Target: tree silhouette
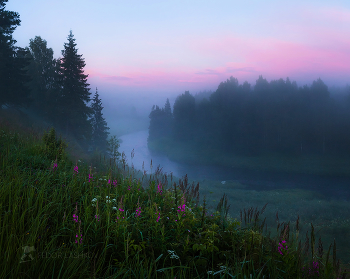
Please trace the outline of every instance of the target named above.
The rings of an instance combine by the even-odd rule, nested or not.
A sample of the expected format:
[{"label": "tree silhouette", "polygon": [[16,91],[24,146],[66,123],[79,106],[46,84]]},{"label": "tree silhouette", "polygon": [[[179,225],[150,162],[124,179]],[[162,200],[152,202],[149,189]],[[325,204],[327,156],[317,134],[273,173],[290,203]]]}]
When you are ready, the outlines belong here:
[{"label": "tree silhouette", "polygon": [[173,117],[169,100],[167,98],[164,108],[158,108],[160,107],[154,105],[151,112],[149,116],[150,120],[149,133],[148,141],[151,141],[157,139],[166,138],[170,138],[172,135],[173,121]]},{"label": "tree silhouette", "polygon": [[36,36],[34,39],[30,39],[29,47],[26,48],[29,54],[30,59],[30,63],[28,67],[28,71],[32,79],[29,85],[31,92],[31,96],[33,99],[32,108],[40,115],[49,120],[52,110],[57,106],[52,102],[55,100],[52,95],[55,87],[55,59],[53,59],[53,52],[52,48],[47,48],[47,44],[46,40],[43,40],[40,36]]},{"label": "tree silhouette", "polygon": [[174,104],[173,114],[174,118],[174,134],[177,139],[185,141],[193,138],[194,134],[193,127],[195,124],[195,98],[188,92],[190,91],[185,91],[185,93],[177,97]]},{"label": "tree silhouette", "polygon": [[95,148],[99,148],[104,152],[106,151],[108,146],[107,139],[109,134],[108,130],[111,128],[107,127],[107,123],[103,117],[102,110],[103,109],[101,99],[99,99],[99,95],[96,87],[96,90],[91,107],[93,110],[93,114],[91,120],[92,128],[91,143],[94,149]]},{"label": "tree silhouette", "polygon": [[93,109],[87,105],[91,100],[87,80],[88,75],[85,75],[83,69],[86,65],[82,56],[78,54],[74,37],[71,30],[68,38],[68,42],[64,44],[64,49],[62,52],[63,57],[59,66],[61,74],[62,90],[59,102],[61,122],[61,126],[65,129],[67,134],[70,133],[78,139],[83,141],[83,145],[87,149],[90,141],[92,129],[91,122],[87,119],[93,115]]},{"label": "tree silhouette", "polygon": [[209,100],[203,98],[195,104],[195,99],[188,91],[177,97],[174,106],[172,132],[168,135],[164,132],[166,111],[170,112],[170,105],[166,103],[165,108],[153,107],[150,117],[149,141],[156,140],[161,137],[169,138],[171,143],[165,148],[172,148],[185,142],[195,150],[208,150],[210,154],[218,154],[226,156],[268,156],[272,155],[323,156],[342,156],[350,154],[350,87],[347,88],[348,93],[335,99],[331,97],[327,87],[321,79],[317,79],[309,86],[298,87],[295,81],[279,79],[269,82],[260,75],[252,91],[248,81],[239,86],[237,79],[230,77],[226,82],[221,82],[216,91],[210,95]]},{"label": "tree silhouette", "polygon": [[16,27],[20,25],[19,13],[5,10],[5,4],[8,0],[0,0],[0,109],[2,105],[19,106],[28,105],[31,100],[29,97],[29,91],[27,84],[30,80],[24,68],[29,64],[28,60],[26,57],[26,51],[22,48],[15,46],[16,40],[13,39],[12,34]]}]

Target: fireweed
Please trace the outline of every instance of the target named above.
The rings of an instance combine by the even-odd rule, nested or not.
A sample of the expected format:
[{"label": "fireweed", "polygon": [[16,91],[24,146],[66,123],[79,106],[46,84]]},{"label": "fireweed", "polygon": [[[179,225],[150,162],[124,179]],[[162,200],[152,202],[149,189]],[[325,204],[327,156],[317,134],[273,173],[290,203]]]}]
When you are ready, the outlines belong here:
[{"label": "fireweed", "polygon": [[[285,246],[283,245],[287,242],[284,240],[283,239],[282,243],[279,243],[278,248],[278,252],[282,255],[284,255],[283,252],[285,253],[289,253],[287,251],[288,250],[288,246],[286,244]],[[284,249],[285,251],[283,251]]]},{"label": "fireweed", "polygon": [[[12,140],[1,137],[0,148],[2,159],[1,191],[2,203],[2,234],[5,238],[0,238],[0,247],[9,261],[3,261],[3,267],[0,271],[0,278],[22,278],[24,273],[31,278],[41,278],[52,277],[52,270],[60,272],[60,278],[121,278],[129,275],[137,278],[142,273],[144,277],[155,278],[157,273],[161,271],[162,277],[158,273],[158,278],[207,278],[207,270],[224,278],[245,277],[249,278],[250,274],[256,278],[304,278],[316,277],[325,278],[343,278],[336,269],[337,262],[331,258],[326,266],[325,256],[310,259],[300,255],[301,266],[305,266],[304,271],[298,265],[299,251],[294,243],[287,238],[277,238],[279,244],[276,255],[269,239],[265,240],[245,233],[242,223],[235,220],[223,229],[220,219],[219,209],[216,213],[209,212],[207,206],[195,206],[187,188],[178,186],[176,196],[174,192],[165,188],[166,183],[156,174],[146,182],[148,188],[143,189],[141,183],[131,179],[124,173],[111,174],[107,177],[102,175],[109,172],[109,168],[102,174],[89,172],[88,166],[70,164],[65,166],[60,163],[47,162],[43,169],[56,171],[41,172],[39,163],[31,172],[25,169],[33,156],[26,155],[21,148],[26,145],[19,142],[12,148],[6,141],[12,144]],[[21,247],[34,245],[39,252],[39,248],[50,249],[59,252],[72,251],[97,252],[97,258],[72,258],[68,261],[57,258],[45,258],[25,264],[19,263]],[[40,156],[42,148],[30,147],[35,151],[33,155]],[[254,224],[254,214],[248,215],[248,224]],[[135,256],[132,261],[127,259],[126,254]],[[108,222],[108,217],[119,222]],[[57,185],[55,191],[50,191],[53,185]],[[77,180],[63,172],[74,175]],[[163,258],[162,253],[170,255]],[[322,277],[325,273],[329,277]],[[333,253],[334,259],[336,248]]]}]

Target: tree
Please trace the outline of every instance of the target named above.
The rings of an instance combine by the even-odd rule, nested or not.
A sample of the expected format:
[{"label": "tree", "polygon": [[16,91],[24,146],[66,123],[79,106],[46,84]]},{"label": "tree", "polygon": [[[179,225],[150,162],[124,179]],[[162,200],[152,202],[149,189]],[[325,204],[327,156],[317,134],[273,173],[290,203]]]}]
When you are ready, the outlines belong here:
[{"label": "tree", "polygon": [[26,48],[29,54],[31,61],[28,67],[31,78],[32,79],[29,85],[31,92],[31,96],[33,100],[32,108],[42,116],[48,119],[51,112],[55,105],[51,105],[53,100],[52,92],[55,87],[55,59],[53,59],[53,52],[52,48],[47,48],[47,44],[46,40],[43,40],[40,36],[36,36],[34,39],[30,39],[29,47]]},{"label": "tree", "polygon": [[0,108],[3,105],[19,106],[26,105],[30,102],[29,94],[29,90],[26,84],[30,80],[24,68],[28,65],[28,61],[26,58],[26,52],[23,48],[15,47],[16,40],[12,39],[12,34],[16,27],[20,25],[20,21],[19,14],[15,12],[5,10],[5,4],[8,0],[0,0]]},{"label": "tree", "polygon": [[103,109],[101,99],[99,99],[99,95],[96,87],[96,92],[94,96],[93,101],[91,108],[93,109],[93,113],[91,121],[92,127],[92,131],[91,140],[92,146],[96,148],[97,147],[101,149],[102,151],[106,151],[108,146],[107,145],[107,138],[109,133],[107,130],[111,128],[107,127],[107,123],[103,117],[102,110]]},{"label": "tree", "polygon": [[195,115],[195,98],[188,92],[190,91],[185,91],[185,93],[177,97],[175,101],[173,110],[174,122],[174,136],[179,140],[188,140],[192,139],[194,135]]},{"label": "tree", "polygon": [[115,161],[118,160],[121,155],[118,150],[120,146],[119,140],[117,139],[115,135],[113,136],[111,136],[108,141],[108,148],[107,148],[109,156]]},{"label": "tree", "polygon": [[171,108],[170,103],[168,97],[167,99],[163,110],[164,112],[164,116],[163,133],[165,137],[170,137],[172,133],[173,125],[173,115],[171,111]]},{"label": "tree", "polygon": [[59,65],[61,74],[62,90],[59,100],[59,104],[61,121],[61,127],[65,129],[67,134],[69,133],[76,137],[77,140],[82,140],[87,149],[90,140],[92,129],[91,122],[87,119],[93,115],[93,109],[87,105],[91,100],[87,80],[88,75],[85,75],[83,69],[86,65],[82,56],[77,53],[76,44],[71,30],[68,39],[68,43],[65,43],[62,52],[63,57]]},{"label": "tree", "polygon": [[158,139],[162,137],[163,135],[163,129],[164,125],[163,124],[165,116],[164,110],[159,108],[159,106],[157,106],[153,105],[152,110],[149,116],[150,120],[149,131],[148,141],[150,141]]},{"label": "tree", "polygon": [[165,138],[169,138],[171,137],[173,120],[171,110],[169,99],[167,99],[164,108],[160,108],[157,106],[153,106],[151,112],[149,116],[150,120],[149,133],[148,141],[151,141],[156,139]]},{"label": "tree", "polygon": [[168,97],[165,104],[164,111],[165,113],[170,116],[172,115],[171,110],[171,108],[170,103]]}]

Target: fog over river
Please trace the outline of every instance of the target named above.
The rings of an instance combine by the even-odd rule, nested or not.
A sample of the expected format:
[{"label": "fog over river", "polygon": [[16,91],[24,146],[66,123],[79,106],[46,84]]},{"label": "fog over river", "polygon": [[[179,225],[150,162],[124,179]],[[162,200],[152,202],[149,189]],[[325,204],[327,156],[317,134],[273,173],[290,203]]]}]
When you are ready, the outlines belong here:
[{"label": "fog over river", "polygon": [[[350,178],[326,177],[316,175],[294,174],[267,172],[248,170],[241,170],[230,168],[226,168],[211,166],[200,166],[188,165],[171,161],[164,155],[152,154],[147,146],[148,131],[146,130],[121,136],[120,139],[122,140],[119,150],[120,153],[124,152],[126,156],[127,162],[130,166],[133,165],[136,170],[142,170],[144,163],[144,169],[149,175],[151,172],[150,164],[152,159],[152,172],[154,173],[159,164],[163,172],[169,174],[172,172],[174,176],[181,177],[187,174],[190,180],[201,181],[205,180],[220,181],[239,181],[248,190],[265,190],[295,188],[302,188],[306,190],[313,190],[324,195],[327,198],[336,198],[350,200]],[[134,148],[134,157],[131,159],[131,153]]]}]

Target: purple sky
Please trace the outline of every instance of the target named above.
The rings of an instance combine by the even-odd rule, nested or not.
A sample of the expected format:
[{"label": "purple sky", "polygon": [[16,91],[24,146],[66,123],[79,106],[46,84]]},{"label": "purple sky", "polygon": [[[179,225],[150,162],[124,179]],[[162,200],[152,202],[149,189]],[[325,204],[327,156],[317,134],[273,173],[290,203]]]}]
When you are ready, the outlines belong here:
[{"label": "purple sky", "polygon": [[29,45],[29,39],[39,36],[48,41],[48,47],[53,48],[55,58],[61,57],[61,51],[71,28],[76,39],[78,53],[84,56],[86,64],[85,73],[89,75],[89,82],[92,88],[98,87],[100,91],[113,95],[119,92],[135,92],[147,95],[151,93],[161,94],[166,98],[167,94],[179,94],[188,89],[192,94],[202,90],[216,90],[219,83],[232,76],[237,78],[240,84],[247,80],[254,85],[260,74],[268,80],[288,77],[297,82],[299,86],[310,83],[320,77],[329,86],[350,84],[350,1],[328,0],[307,1],[303,0],[283,1],[272,0],[258,1],[225,1],[181,0],[173,1],[63,0],[27,0],[23,1],[9,0],[5,9],[18,12],[22,22],[13,34],[18,46],[24,47]]}]

